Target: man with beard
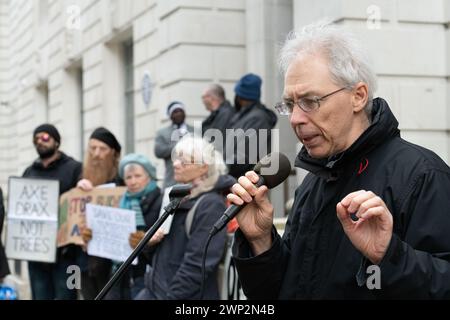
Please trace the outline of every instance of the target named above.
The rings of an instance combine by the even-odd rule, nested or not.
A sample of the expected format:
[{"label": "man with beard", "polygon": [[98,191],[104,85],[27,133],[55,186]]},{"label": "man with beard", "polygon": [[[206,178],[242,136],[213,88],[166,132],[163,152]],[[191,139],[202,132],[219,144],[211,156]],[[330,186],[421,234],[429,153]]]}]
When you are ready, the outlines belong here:
[{"label": "man with beard", "polygon": [[[118,175],[118,166],[120,158],[121,146],[114,135],[107,128],[99,127],[91,134],[88,144],[88,148],[83,166],[82,180],[79,181],[77,186],[85,191],[90,191],[95,187],[104,184],[113,183],[117,185],[125,185]],[[93,300],[108,281],[110,277],[112,264],[111,260],[87,255],[86,253],[82,251],[79,255],[82,274],[81,283],[81,289],[84,300]],[[83,238],[89,237],[90,230],[86,228],[81,228]]]},{"label": "man with beard", "polygon": [[[59,180],[60,194],[65,192],[76,186],[81,173],[81,163],[59,151],[61,140],[58,130],[52,124],[44,124],[39,126],[34,130],[33,137],[33,142],[39,157],[34,163],[25,170],[22,177],[29,177],[53,179]],[[75,264],[72,246],[57,249],[57,258],[55,263],[31,262],[28,263],[29,274],[32,294],[33,299],[41,300],[64,299],[76,299],[76,291],[68,289],[66,283],[68,275],[66,272],[69,265]]]}]

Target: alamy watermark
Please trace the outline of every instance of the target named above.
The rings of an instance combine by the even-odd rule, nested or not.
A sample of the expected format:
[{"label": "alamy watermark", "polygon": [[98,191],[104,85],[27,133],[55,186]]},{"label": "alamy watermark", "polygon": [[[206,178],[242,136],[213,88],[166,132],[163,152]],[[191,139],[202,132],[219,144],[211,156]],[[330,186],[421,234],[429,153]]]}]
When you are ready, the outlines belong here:
[{"label": "alamy watermark", "polygon": [[67,267],[66,273],[69,275],[66,281],[66,285],[69,290],[75,290],[73,289],[80,290],[81,288],[81,270],[79,266],[77,265],[71,265]]},{"label": "alamy watermark", "polygon": [[366,285],[369,290],[373,290],[375,289],[380,290],[381,288],[381,271],[379,266],[377,265],[371,265],[367,267],[366,274],[368,274],[369,275],[366,281]]},{"label": "alamy watermark", "polygon": [[379,6],[375,5],[370,5],[369,7],[368,5],[366,12],[368,16],[367,19],[366,24],[368,29],[371,30],[377,30],[381,29],[381,9]]}]

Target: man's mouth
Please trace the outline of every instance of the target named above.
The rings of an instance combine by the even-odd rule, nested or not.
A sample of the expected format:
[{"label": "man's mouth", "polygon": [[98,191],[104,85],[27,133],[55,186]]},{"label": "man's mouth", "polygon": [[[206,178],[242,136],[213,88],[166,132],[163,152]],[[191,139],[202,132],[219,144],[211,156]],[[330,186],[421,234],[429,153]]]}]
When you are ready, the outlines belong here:
[{"label": "man's mouth", "polygon": [[304,145],[309,145],[313,143],[319,135],[317,134],[313,134],[315,135],[309,135],[301,136],[301,140]]}]

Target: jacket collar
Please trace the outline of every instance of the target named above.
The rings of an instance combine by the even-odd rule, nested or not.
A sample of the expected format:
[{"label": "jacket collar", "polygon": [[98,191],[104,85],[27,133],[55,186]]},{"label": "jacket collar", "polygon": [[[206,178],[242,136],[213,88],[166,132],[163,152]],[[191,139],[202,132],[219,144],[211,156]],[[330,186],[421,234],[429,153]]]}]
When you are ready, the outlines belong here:
[{"label": "jacket collar", "polygon": [[391,111],[386,101],[381,98],[377,98],[373,100],[372,116],[372,120],[371,124],[351,146],[346,150],[327,159],[316,159],[309,156],[304,146],[295,159],[295,166],[307,170],[314,174],[325,178],[328,180],[335,180],[339,177],[345,166],[356,159],[360,159],[364,155],[368,153],[389,139],[400,135],[397,120]]},{"label": "jacket collar", "polygon": [[68,158],[68,156],[61,151],[59,151],[59,157],[52,162],[50,163],[48,167],[44,168],[42,164],[42,160],[40,158],[36,159],[33,163],[33,167],[36,169],[43,170],[48,170],[59,165],[59,163],[65,162]]}]

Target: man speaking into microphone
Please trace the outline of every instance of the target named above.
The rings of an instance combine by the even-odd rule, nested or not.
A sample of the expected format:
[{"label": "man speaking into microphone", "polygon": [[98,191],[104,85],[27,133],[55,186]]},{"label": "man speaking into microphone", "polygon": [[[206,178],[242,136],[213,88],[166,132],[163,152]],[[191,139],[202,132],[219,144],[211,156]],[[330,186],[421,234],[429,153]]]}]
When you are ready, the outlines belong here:
[{"label": "man speaking into microphone", "polygon": [[304,28],[299,32],[290,34],[281,51],[280,61],[285,77],[283,100],[275,107],[280,113],[289,117],[290,124],[303,146],[294,164],[310,172],[296,192],[294,203],[282,239],[273,226],[273,207],[267,196],[267,186],[256,187],[259,177],[253,170],[240,178],[227,198],[236,205],[244,205],[237,216],[240,227],[235,236],[233,255],[243,289],[248,299],[450,299],[450,171],[446,163],[431,151],[403,140],[400,136],[397,121],[385,100],[373,97],[376,89],[376,78],[363,49],[351,34],[339,27],[319,21]]}]

